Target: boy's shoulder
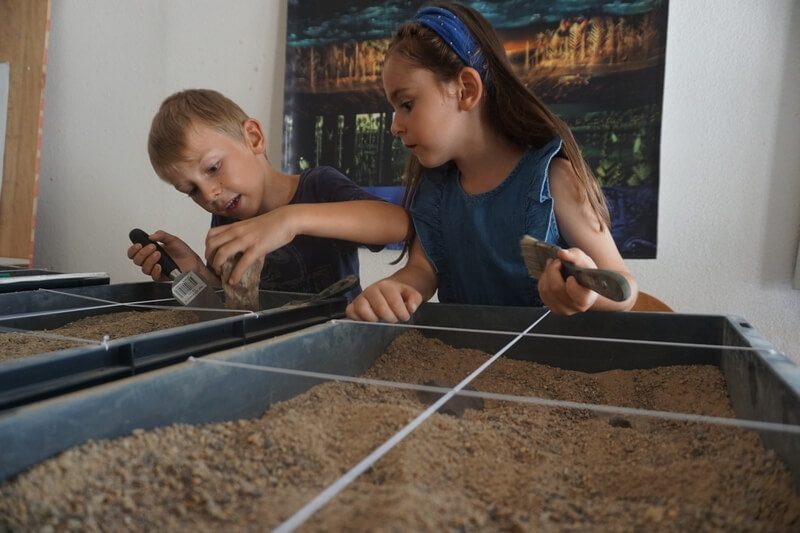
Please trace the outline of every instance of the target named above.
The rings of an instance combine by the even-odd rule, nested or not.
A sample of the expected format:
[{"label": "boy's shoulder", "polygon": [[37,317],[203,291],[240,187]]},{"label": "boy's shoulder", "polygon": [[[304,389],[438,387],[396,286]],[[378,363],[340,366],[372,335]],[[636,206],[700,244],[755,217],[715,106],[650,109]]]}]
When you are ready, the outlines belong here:
[{"label": "boy's shoulder", "polygon": [[301,173],[301,181],[320,182],[327,180],[342,180],[347,182],[354,183],[350,179],[337,169],[330,166],[321,166],[317,167],[311,168]]},{"label": "boy's shoulder", "polygon": [[360,187],[337,169],[327,166],[321,166],[304,171],[300,176],[297,190],[292,203],[306,203],[330,201],[342,201],[372,199],[379,199]]}]

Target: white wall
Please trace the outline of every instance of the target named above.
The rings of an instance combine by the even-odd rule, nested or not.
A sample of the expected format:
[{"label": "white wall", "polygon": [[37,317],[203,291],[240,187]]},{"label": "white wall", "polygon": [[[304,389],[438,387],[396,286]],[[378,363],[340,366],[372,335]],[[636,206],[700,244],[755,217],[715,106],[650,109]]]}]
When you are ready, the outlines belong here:
[{"label": "white wall", "polygon": [[[800,362],[800,291],[790,289],[800,233],[800,47],[800,2],[792,0],[715,1],[671,0],[670,9],[662,138],[658,260],[629,262],[643,289],[660,297],[680,312],[741,315],[753,324],[768,340]],[[179,89],[202,86],[220,89],[266,125],[271,142],[270,159],[278,162],[286,8],[285,1],[145,0],[130,2],[99,0],[60,0],[53,2],[35,258],[35,265],[65,271],[108,271],[114,283],[146,279],[125,258],[128,230],[135,226],[172,231],[201,251],[209,216],[156,179],[149,165],[145,145],[149,122],[163,97]],[[396,253],[362,254],[362,278],[367,284],[393,271],[388,263]]]}]

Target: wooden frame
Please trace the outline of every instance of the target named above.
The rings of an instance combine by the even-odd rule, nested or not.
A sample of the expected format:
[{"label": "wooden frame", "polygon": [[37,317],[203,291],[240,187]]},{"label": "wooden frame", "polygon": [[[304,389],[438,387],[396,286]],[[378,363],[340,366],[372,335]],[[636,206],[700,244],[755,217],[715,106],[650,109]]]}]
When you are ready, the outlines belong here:
[{"label": "wooden frame", "polygon": [[0,262],[32,265],[42,130],[45,74],[47,59],[47,43],[50,21],[50,0],[3,0],[0,4],[0,62],[9,64],[9,86],[7,124],[5,133],[5,147],[0,205]]}]

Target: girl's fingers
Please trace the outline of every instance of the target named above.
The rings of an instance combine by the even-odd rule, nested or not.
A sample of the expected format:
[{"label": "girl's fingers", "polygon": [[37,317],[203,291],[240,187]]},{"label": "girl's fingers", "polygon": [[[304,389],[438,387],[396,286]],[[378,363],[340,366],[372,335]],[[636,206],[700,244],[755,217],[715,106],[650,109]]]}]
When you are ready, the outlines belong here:
[{"label": "girl's fingers", "polygon": [[375,290],[368,297],[371,309],[377,316],[380,321],[390,323],[396,323],[398,319],[382,290]]},{"label": "girl's fingers", "polygon": [[592,291],[581,286],[574,277],[569,277],[565,285],[566,292],[570,299],[571,307],[575,309],[575,311],[580,311],[584,310],[588,307]]},{"label": "girl's fingers", "polygon": [[348,318],[355,320],[371,322],[378,322],[379,318],[373,311],[368,300],[362,294],[349,304],[346,311]]},{"label": "girl's fingers", "polygon": [[382,294],[386,303],[386,309],[381,309],[382,313],[379,313],[382,319],[391,322],[402,321],[406,321],[410,319],[411,315],[406,305],[403,293],[390,286],[385,289]]},{"label": "girl's fingers", "polygon": [[408,321],[422,302],[422,296],[417,290],[410,286],[391,280],[384,280],[369,287],[350,304],[346,307],[346,315],[353,320],[357,320],[373,322],[381,321],[389,323],[395,323],[399,321]]},{"label": "girl's fingers", "polygon": [[574,263],[576,266],[586,268],[596,268],[596,265],[592,259],[584,252],[578,248],[570,248],[568,249],[563,249],[558,253],[558,257],[564,260]]},{"label": "girl's fingers", "polygon": [[416,312],[416,311],[422,302],[422,297],[419,291],[415,290],[410,287],[406,287],[403,296],[405,303],[405,307],[409,314],[409,318],[404,319],[406,320],[410,319],[410,315]]}]

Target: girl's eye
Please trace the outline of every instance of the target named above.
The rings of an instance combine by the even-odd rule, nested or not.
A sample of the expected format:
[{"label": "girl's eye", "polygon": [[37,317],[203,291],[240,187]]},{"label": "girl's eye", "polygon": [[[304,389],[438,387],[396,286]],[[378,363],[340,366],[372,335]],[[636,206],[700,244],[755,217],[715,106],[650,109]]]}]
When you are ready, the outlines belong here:
[{"label": "girl's eye", "polygon": [[218,171],[221,165],[220,162],[216,162],[218,163],[215,163],[208,168],[207,171],[210,174],[212,174]]},{"label": "girl's eye", "polygon": [[407,111],[411,111],[413,107],[413,101],[411,100],[405,100],[407,101],[403,101],[400,105],[401,108]]}]

